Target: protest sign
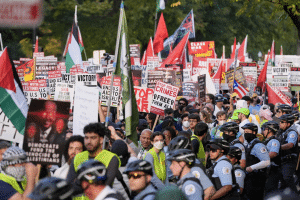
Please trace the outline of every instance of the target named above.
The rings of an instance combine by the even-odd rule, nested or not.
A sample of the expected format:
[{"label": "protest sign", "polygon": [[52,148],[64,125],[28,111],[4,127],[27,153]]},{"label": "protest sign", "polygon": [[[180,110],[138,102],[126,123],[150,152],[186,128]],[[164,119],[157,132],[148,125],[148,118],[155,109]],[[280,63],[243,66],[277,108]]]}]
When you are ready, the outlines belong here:
[{"label": "protest sign", "polygon": [[39,88],[39,99],[47,99],[48,95],[48,93],[47,80],[45,79],[38,79],[37,82],[38,80]]},{"label": "protest sign", "polygon": [[147,65],[132,65],[131,68],[131,70],[140,70],[141,72],[141,87],[147,87],[148,77],[148,72]]},{"label": "protest sign", "polygon": [[200,74],[204,71],[208,70],[207,65],[207,58],[201,58],[193,57],[192,64],[192,75],[195,75]]},{"label": "protest sign", "polygon": [[190,50],[189,54],[194,55],[198,58],[213,58],[214,56],[215,49],[215,45],[214,41],[204,41],[202,42],[191,42]]},{"label": "protest sign", "polygon": [[[245,87],[247,87],[245,76],[244,76],[242,67],[237,67],[235,73],[235,77],[234,75],[235,80],[241,84]],[[228,85],[229,88],[232,88],[233,83],[233,79],[234,69],[233,69],[231,70],[230,70],[226,72],[225,73],[226,78]]]},{"label": "protest sign", "polygon": [[292,63],[280,63],[278,67],[272,67],[272,74],[273,78],[272,83],[272,87],[274,87],[281,91],[289,91],[289,80],[290,68],[294,66],[293,65]]},{"label": "protest sign", "polygon": [[157,56],[151,57],[153,56],[148,56],[147,59],[147,66],[148,70],[153,70],[158,67],[159,67],[159,58]]},{"label": "protest sign", "polygon": [[173,108],[178,92],[179,92],[179,88],[163,82],[159,81],[156,84],[154,91],[154,95],[153,96],[151,105],[150,112],[155,114],[164,116],[164,110],[167,108]]},{"label": "protest sign", "polygon": [[291,66],[290,81],[291,86],[300,86],[300,67],[295,67]]},{"label": "protest sign", "polygon": [[254,91],[256,86],[256,82],[258,77],[257,68],[257,64],[255,62],[249,63],[245,62],[241,62],[240,61],[239,66],[243,68],[243,73],[245,77],[247,86],[249,90],[249,94],[251,97]]},{"label": "protest sign", "polygon": [[36,76],[40,76],[41,75],[46,76],[48,73],[48,71],[53,71],[57,70],[57,57],[51,56],[47,56],[45,57],[37,57],[36,60]]},{"label": "protest sign", "polygon": [[87,87],[79,85],[76,85],[75,90],[74,106],[73,125],[73,135],[80,135],[84,136],[83,129],[87,124],[97,122],[98,120],[98,100],[99,92],[97,88],[95,87]]},{"label": "protest sign", "polygon": [[9,119],[2,110],[0,106],[0,139],[1,139],[13,142],[19,143],[19,146],[22,147],[23,145],[23,140],[24,136],[17,131],[17,130]]},{"label": "protest sign", "polygon": [[156,85],[157,82],[159,81],[173,85],[175,84],[175,80],[176,74],[172,69],[167,69],[167,68],[164,70],[149,70],[148,73],[148,84],[147,82],[148,88],[154,89]]},{"label": "protest sign", "polygon": [[[110,90],[111,80],[111,76],[105,76],[105,73],[98,73],[97,76],[97,80],[101,90],[100,95],[101,105],[107,106],[108,100],[110,96]],[[117,76],[114,77],[113,87],[113,91],[111,99],[111,106],[113,107],[117,107],[119,103],[119,99],[121,90],[121,78]]]},{"label": "protest sign", "polygon": [[26,99],[26,101],[28,105],[30,104],[32,99],[38,99],[40,98],[39,89],[39,84],[38,80],[33,80],[25,82],[22,83],[24,95]]},{"label": "protest sign", "polygon": [[76,85],[86,86],[90,87],[94,87],[97,86],[97,81],[96,74],[77,74],[76,77]]},{"label": "protest sign", "polygon": [[190,81],[191,81],[191,70],[189,69],[183,69],[183,82]]},{"label": "protest sign", "polygon": [[133,85],[135,86],[139,86],[140,88],[141,84],[141,80],[142,72],[141,70],[131,70],[132,74]]},{"label": "protest sign", "polygon": [[206,74],[201,74],[203,75],[199,75],[198,78],[198,82],[199,94],[198,92],[199,103],[203,103],[205,102],[206,88]]},{"label": "protest sign", "polygon": [[61,73],[62,72],[58,70],[56,71],[49,71],[48,73],[49,89],[49,93],[52,99],[54,98],[55,93],[56,83],[62,82]]},{"label": "protest sign", "polygon": [[191,102],[196,102],[194,101],[198,100],[198,84],[197,82],[187,81],[188,82],[183,82],[182,85],[182,96]]},{"label": "protest sign", "polygon": [[69,102],[73,101],[74,93],[74,85],[65,83],[58,83],[57,85],[56,83],[56,88],[54,98],[54,100],[61,101],[65,101]]},{"label": "protest sign", "polygon": [[138,110],[140,112],[144,112],[149,113],[150,111],[150,109],[152,98],[154,91],[153,89],[149,88],[141,87],[137,87],[135,86],[134,88],[136,99]]},{"label": "protest sign", "polygon": [[130,47],[130,53],[131,65],[140,65],[140,44],[132,44],[128,46]]},{"label": "protest sign", "polygon": [[69,117],[69,111],[70,103],[66,102],[51,101],[43,100],[37,100],[35,99],[31,101],[28,113],[25,127],[25,131],[23,147],[28,157],[28,161],[37,164],[44,164],[46,165],[50,164],[60,165],[62,156],[64,149],[65,139],[68,119]]}]

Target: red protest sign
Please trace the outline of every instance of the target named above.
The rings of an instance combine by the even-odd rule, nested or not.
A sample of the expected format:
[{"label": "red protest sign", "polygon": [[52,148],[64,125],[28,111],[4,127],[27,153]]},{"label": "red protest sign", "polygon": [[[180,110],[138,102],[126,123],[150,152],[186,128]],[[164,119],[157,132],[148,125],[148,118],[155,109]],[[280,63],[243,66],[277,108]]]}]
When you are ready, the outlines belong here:
[{"label": "red protest sign", "polygon": [[200,73],[207,70],[207,58],[198,58],[194,56],[193,58],[192,67],[192,75],[202,74]]},{"label": "red protest sign", "polygon": [[164,110],[167,108],[173,108],[175,101],[179,91],[179,88],[163,82],[158,81],[155,87],[151,105],[150,112],[156,114],[164,116]]},{"label": "red protest sign", "polygon": [[215,49],[215,45],[214,41],[205,41],[201,42],[191,42],[190,55],[194,55],[199,58],[213,58],[214,56]]},{"label": "red protest sign", "polygon": [[153,89],[144,87],[137,87],[135,86],[134,88],[136,99],[138,110],[140,112],[144,112],[149,113],[150,111],[151,102],[154,91]]}]

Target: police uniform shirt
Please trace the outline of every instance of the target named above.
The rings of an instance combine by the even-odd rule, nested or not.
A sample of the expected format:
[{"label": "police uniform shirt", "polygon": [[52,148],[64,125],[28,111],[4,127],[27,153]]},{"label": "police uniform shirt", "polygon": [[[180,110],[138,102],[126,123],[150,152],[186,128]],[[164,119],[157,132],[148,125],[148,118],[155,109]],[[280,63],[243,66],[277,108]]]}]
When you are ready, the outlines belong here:
[{"label": "police uniform shirt", "polygon": [[[177,185],[181,186],[179,187],[184,193],[189,200],[202,200],[203,192],[203,188],[197,182],[190,180],[188,180],[184,182],[184,179],[189,178],[195,177],[192,172],[189,172],[177,182]],[[183,185],[180,184],[184,183],[183,184]]]},{"label": "police uniform shirt", "polygon": [[226,156],[223,156],[216,161],[217,163],[214,169],[214,173],[213,173],[212,177],[219,177],[220,181],[222,186],[231,185],[232,185],[232,176],[231,174],[232,166],[228,161],[224,161],[224,159],[227,159]]},{"label": "police uniform shirt", "polygon": [[191,169],[191,173],[193,174],[195,178],[199,179],[201,184],[203,188],[203,190],[205,190],[210,187],[213,186],[213,185],[211,181],[205,173],[200,167],[192,167]]},{"label": "police uniform shirt", "polygon": [[154,186],[150,183],[147,187],[136,196],[135,196],[133,200],[154,200],[155,198],[155,193],[158,191],[153,187]]},{"label": "police uniform shirt", "polygon": [[[266,161],[270,160],[270,158],[267,150],[265,145],[262,143],[259,143],[255,144],[250,153],[252,155],[256,157],[261,161]],[[248,145],[251,145],[254,141],[253,139]]]},{"label": "police uniform shirt", "polygon": [[237,147],[242,151],[241,160],[246,160],[246,156],[245,149],[243,145],[244,144],[238,143],[234,144],[233,146]]},{"label": "police uniform shirt", "polygon": [[294,131],[290,131],[288,134],[288,135],[285,141],[288,143],[293,143],[294,145],[295,146],[297,142],[298,138],[298,134]]},{"label": "police uniform shirt", "polygon": [[[236,182],[239,186],[240,188],[244,188],[244,180],[246,176],[245,172],[243,170],[239,169],[235,169],[235,172]],[[235,164],[234,167],[241,167],[237,164]]]},{"label": "police uniform shirt", "polygon": [[[279,154],[280,147],[280,143],[279,141],[275,139],[271,139],[267,144],[266,147],[269,153],[270,152],[274,152],[278,154]],[[271,164],[277,166],[273,161]]]}]

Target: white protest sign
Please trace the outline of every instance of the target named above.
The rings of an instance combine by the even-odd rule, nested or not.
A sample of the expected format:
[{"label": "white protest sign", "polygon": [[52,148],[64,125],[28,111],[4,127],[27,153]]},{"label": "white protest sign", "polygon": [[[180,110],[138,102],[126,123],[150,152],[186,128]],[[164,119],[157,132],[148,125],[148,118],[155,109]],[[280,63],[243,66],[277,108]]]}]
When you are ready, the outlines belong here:
[{"label": "white protest sign", "polygon": [[76,85],[87,86],[97,86],[97,81],[96,74],[77,74],[76,77]]},{"label": "white protest sign", "polygon": [[7,117],[0,107],[0,139],[1,139],[18,143],[19,143],[21,148],[23,145],[23,140],[24,136],[17,131],[17,130],[12,123]]},{"label": "white protest sign", "polygon": [[183,69],[183,82],[190,81],[191,79],[191,70],[189,69]]},{"label": "white protest sign", "polygon": [[56,86],[55,94],[54,99],[54,100],[63,101],[71,102],[73,101],[74,93],[74,85],[72,84],[62,83],[58,83]]},{"label": "white protest sign", "polygon": [[279,67],[272,67],[272,75],[273,77],[272,86],[277,88],[282,91],[289,91],[289,80],[290,68],[294,65],[291,63],[281,63],[280,62]]},{"label": "white protest sign", "polygon": [[83,129],[87,124],[97,122],[98,120],[98,98],[99,92],[97,88],[95,87],[88,87],[77,85],[76,84],[75,91],[74,107],[73,124],[73,135],[80,135],[84,136]]},{"label": "white protest sign", "polygon": [[[104,85],[103,83],[101,90],[102,88],[101,97],[101,105],[106,105],[106,107],[110,96],[110,85]],[[119,98],[120,92],[120,87],[118,86],[113,86],[113,90],[111,98],[111,106],[113,107],[117,107],[118,105]]]},{"label": "white protest sign", "polygon": [[174,104],[176,100],[177,95],[179,91],[179,88],[163,82],[159,81],[158,80],[155,87],[150,110],[152,113],[164,116],[164,110],[167,108],[173,108]]}]

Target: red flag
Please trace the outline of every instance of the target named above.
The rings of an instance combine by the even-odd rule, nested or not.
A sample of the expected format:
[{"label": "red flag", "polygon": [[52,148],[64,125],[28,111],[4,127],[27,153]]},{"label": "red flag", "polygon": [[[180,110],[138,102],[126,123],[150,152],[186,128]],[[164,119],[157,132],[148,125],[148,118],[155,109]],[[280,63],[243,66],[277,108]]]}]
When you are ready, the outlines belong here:
[{"label": "red flag", "polygon": [[1,55],[0,60],[0,87],[13,91],[16,93],[16,87],[14,81],[14,77],[12,67],[7,50],[7,48],[6,47]]},{"label": "red flag", "polygon": [[143,57],[143,60],[142,65],[147,65],[147,60],[148,56],[153,57],[154,55],[152,40],[152,38],[150,38],[148,45],[146,50],[145,57]]},{"label": "red flag", "polygon": [[220,64],[217,71],[212,78],[213,79],[218,80],[219,84],[221,84],[222,76],[223,69],[222,62],[224,61],[221,60]]},{"label": "red flag", "polygon": [[142,66],[145,61],[146,52],[145,50],[141,61],[140,63]]},{"label": "red flag", "polygon": [[191,48],[191,44],[189,40],[188,41],[188,54],[191,55],[193,55],[191,53],[193,52]]},{"label": "red flag", "polygon": [[231,59],[234,59],[235,55],[236,47],[236,37],[234,40],[233,48],[231,56]]},{"label": "red flag", "polygon": [[260,88],[264,89],[264,85],[266,81],[267,67],[268,66],[269,54],[268,55],[266,61],[262,70],[258,78],[257,82],[257,86],[262,87]]},{"label": "red flag", "polygon": [[247,37],[249,36],[246,36],[246,37],[240,46],[239,50],[238,51],[238,60],[240,60],[240,62],[245,62],[246,51],[247,47]]},{"label": "red flag", "polygon": [[164,49],[163,42],[164,44],[164,39],[168,37],[168,34],[167,29],[163,15],[163,13],[161,13],[161,15],[157,28],[154,39],[153,44],[154,54],[155,54],[163,50]]},{"label": "red flag", "polygon": [[38,50],[38,36],[36,36],[36,40],[34,53],[40,52]]},{"label": "red flag", "polygon": [[268,99],[268,103],[271,103],[275,105],[276,103],[280,103],[285,104],[292,106],[292,104],[289,98],[290,97],[288,97],[283,93],[279,90],[274,87],[271,87],[267,82]]},{"label": "red flag", "polygon": [[180,62],[180,59],[182,55],[184,49],[187,43],[187,42],[190,32],[188,32],[175,48],[164,61],[160,67],[164,68],[166,64],[176,64],[179,60]]}]

